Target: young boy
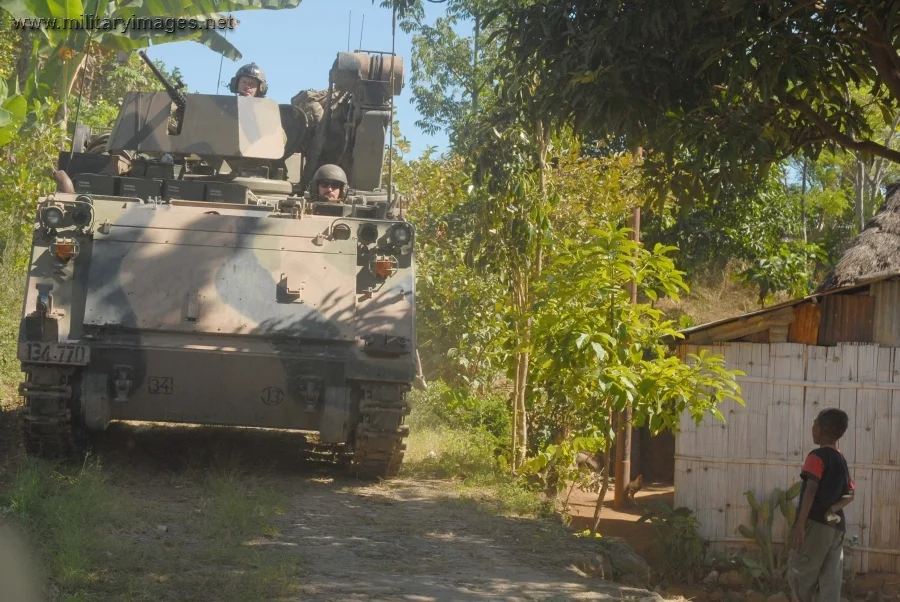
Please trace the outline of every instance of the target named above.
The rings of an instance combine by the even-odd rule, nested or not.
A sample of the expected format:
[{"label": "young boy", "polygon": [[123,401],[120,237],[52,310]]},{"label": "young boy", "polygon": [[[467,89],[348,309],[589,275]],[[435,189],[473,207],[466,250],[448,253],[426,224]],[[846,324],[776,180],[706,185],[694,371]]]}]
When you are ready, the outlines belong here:
[{"label": "young boy", "polygon": [[840,602],[843,565],[843,546],[846,524],[843,508],[852,501],[855,489],[845,458],[835,445],[848,428],[848,415],[839,409],[826,409],[819,413],[812,427],[813,442],[819,446],[808,455],[801,471],[802,485],[797,519],[789,537],[788,581],[792,591],[794,602],[812,602],[817,591],[816,602]]}]

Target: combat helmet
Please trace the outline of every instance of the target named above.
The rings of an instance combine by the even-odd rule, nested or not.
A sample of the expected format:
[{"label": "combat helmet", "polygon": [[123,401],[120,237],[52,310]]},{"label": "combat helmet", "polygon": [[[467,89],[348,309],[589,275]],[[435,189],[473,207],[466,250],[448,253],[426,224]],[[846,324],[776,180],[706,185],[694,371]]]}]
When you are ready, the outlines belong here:
[{"label": "combat helmet", "polygon": [[348,185],[348,181],[345,173],[343,169],[337,165],[333,164],[325,164],[318,168],[313,177],[312,182],[312,194],[318,196],[318,183],[323,180],[327,180],[340,182],[342,186],[340,197],[341,201],[346,198]]},{"label": "combat helmet", "polygon": [[231,80],[229,85],[229,89],[233,94],[238,94],[238,84],[241,77],[251,77],[259,81],[258,97],[265,97],[268,89],[267,82],[263,70],[252,62],[244,65],[238,69],[235,75]]}]

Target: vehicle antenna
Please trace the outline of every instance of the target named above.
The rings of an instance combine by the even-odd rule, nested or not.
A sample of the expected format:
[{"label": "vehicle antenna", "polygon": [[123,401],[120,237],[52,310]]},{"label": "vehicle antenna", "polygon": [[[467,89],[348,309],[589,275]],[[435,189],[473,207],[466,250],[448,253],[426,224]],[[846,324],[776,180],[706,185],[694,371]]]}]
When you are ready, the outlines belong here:
[{"label": "vehicle antenna", "polygon": [[[220,54],[220,63],[219,70],[217,78],[217,82],[216,95],[218,95],[222,81],[221,76],[224,58],[224,54]],[[227,26],[223,34],[223,38],[227,39],[227,32],[229,28]],[[229,13],[229,24],[231,24],[232,13]]]},{"label": "vehicle antenna", "polygon": [[349,11],[348,24],[348,31],[347,48],[347,52],[350,52],[351,35],[352,25],[352,11],[353,10]]},{"label": "vehicle antenna", "polygon": [[[76,128],[80,117],[80,112],[85,94],[84,85],[88,62],[87,60],[91,45],[95,29],[95,24],[93,21],[99,11],[100,0],[96,0],[93,18],[90,21],[90,31],[87,43],[84,50],[85,55],[82,67],[81,80],[79,85],[80,91],[77,104],[74,123]],[[71,162],[74,156],[75,140],[77,132],[73,132],[72,141],[71,139],[69,161]]]},{"label": "vehicle antenna", "polygon": [[360,39],[358,49],[362,49],[363,34],[365,21],[365,13],[362,18],[360,34]]},{"label": "vehicle antenna", "polygon": [[392,180],[393,162],[394,134],[394,106],[395,84],[395,68],[396,46],[396,27],[397,1],[393,0],[392,5],[392,42],[391,63],[390,67],[391,73],[391,85],[390,96],[391,102],[390,121],[389,126],[390,130],[389,145],[388,194],[388,207],[391,207],[392,197],[392,190],[393,184]]}]

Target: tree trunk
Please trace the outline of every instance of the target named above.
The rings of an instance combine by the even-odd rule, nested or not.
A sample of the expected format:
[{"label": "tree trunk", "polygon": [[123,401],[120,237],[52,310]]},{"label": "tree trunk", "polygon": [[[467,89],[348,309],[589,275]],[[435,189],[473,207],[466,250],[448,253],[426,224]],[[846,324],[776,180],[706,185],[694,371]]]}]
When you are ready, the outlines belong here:
[{"label": "tree trunk", "polygon": [[20,49],[15,62],[15,70],[17,79],[20,89],[24,88],[27,82],[29,76],[33,49],[36,40],[34,32],[27,30],[21,31],[20,45]]},{"label": "tree trunk", "polygon": [[804,156],[802,160],[802,164],[801,197],[800,199],[801,203],[801,215],[802,239],[805,246],[808,242],[806,219],[806,197],[807,185],[808,165],[807,158]]},{"label": "tree trunk", "polygon": [[527,453],[527,418],[525,404],[529,356],[528,352],[518,352],[517,357],[517,367],[515,393],[514,429],[516,442],[513,457],[513,467],[516,471],[524,461]]},{"label": "tree trunk", "polygon": [[[519,335],[520,350],[516,355],[517,365],[514,404],[514,430],[513,473],[517,470],[527,455],[527,424],[526,399],[527,381],[530,358],[531,331],[533,322],[531,315],[531,283],[540,276],[542,269],[542,234],[536,242],[533,269],[521,265],[517,270],[518,282],[516,286],[516,304],[519,315],[524,317]],[[548,148],[547,131],[540,119],[534,121],[536,138],[538,143],[538,155],[540,190],[540,200],[542,211],[546,204],[547,191],[546,176],[546,157]]]},{"label": "tree trunk", "polygon": [[[630,403],[618,417],[618,428],[616,442],[616,466],[614,507],[621,510],[625,502],[625,486],[630,482],[631,464],[631,449],[632,409]],[[631,219],[632,240],[639,241],[641,207],[634,207]],[[637,281],[632,281],[629,286],[632,304],[637,304],[638,298]]]},{"label": "tree trunk", "polygon": [[859,153],[856,153],[856,172],[854,175],[855,210],[859,232],[862,232],[865,226],[863,202],[864,198],[864,167],[863,160]]},{"label": "tree trunk", "polygon": [[472,110],[473,116],[477,119],[479,108],[480,84],[478,79],[479,43],[479,38],[481,30],[481,20],[480,15],[477,11],[474,17],[473,54],[472,89],[471,97],[472,99]]},{"label": "tree trunk", "polygon": [[599,522],[603,504],[609,488],[611,461],[610,446],[608,440],[605,447],[604,460],[604,472],[603,483],[596,503],[594,515],[594,520],[591,532],[592,535],[596,533],[599,526]]},{"label": "tree trunk", "polygon": [[516,354],[516,369],[513,400],[513,433],[512,468],[514,474],[524,461],[527,450],[527,418],[525,404],[529,356],[527,350],[530,343],[530,330],[531,324],[529,319],[520,319],[528,312],[528,302],[527,271],[521,267],[515,270],[516,278],[514,285],[514,302],[520,317],[519,341],[520,349]]}]

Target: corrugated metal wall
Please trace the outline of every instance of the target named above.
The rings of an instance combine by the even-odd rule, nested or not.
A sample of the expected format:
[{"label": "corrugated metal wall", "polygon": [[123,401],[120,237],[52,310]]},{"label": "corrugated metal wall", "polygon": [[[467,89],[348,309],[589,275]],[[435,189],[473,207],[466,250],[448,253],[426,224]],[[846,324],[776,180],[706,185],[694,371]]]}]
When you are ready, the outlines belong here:
[{"label": "corrugated metal wall", "polygon": [[818,345],[831,346],[841,342],[873,343],[874,316],[875,312],[875,298],[867,294],[859,295],[844,295],[836,294],[822,297],[821,306],[821,319],[819,327]]},{"label": "corrugated metal wall", "polygon": [[871,294],[875,299],[874,330],[874,342],[887,346],[900,346],[900,281],[885,281],[872,284]]},{"label": "corrugated metal wall", "polygon": [[812,345],[816,345],[818,341],[818,335],[821,318],[821,310],[819,305],[809,302],[798,306],[794,308],[794,321],[790,324],[788,338],[788,342]]}]

